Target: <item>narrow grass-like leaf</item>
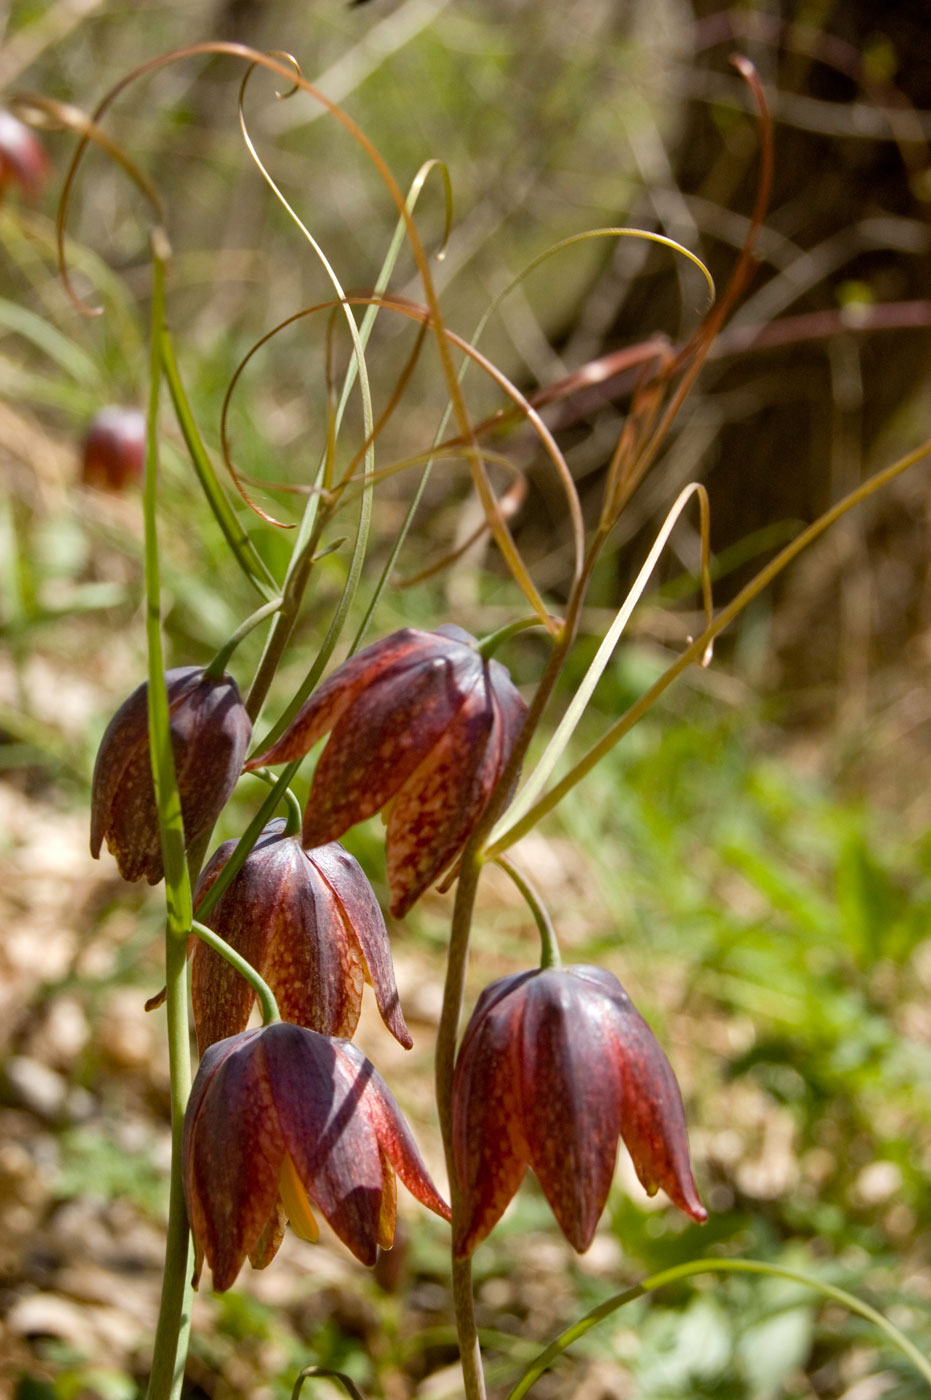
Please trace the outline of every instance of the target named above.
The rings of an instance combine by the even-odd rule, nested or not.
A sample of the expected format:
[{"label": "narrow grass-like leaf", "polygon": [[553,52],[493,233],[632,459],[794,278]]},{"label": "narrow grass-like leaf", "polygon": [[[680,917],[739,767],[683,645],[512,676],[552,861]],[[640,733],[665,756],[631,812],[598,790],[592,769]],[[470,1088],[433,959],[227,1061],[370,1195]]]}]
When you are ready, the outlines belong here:
[{"label": "narrow grass-like leaf", "polygon": [[[594,691],[635,608],[647,586],[661,554],[679,517],[693,495],[698,494],[702,504],[702,568],[707,618],[710,624],[710,595],[707,571],[707,495],[702,484],[692,483],[683,489],[670,510],[640,571],[555,731],[545,751],[512,806],[489,837],[493,843],[503,839],[508,831],[528,812],[539,797],[572,737]],[[710,642],[707,655],[710,659]]]},{"label": "narrow grass-like leaf", "polygon": [[880,1312],[847,1291],[813,1277],[761,1261],[717,1258],[693,1260],[649,1277],[639,1284],[609,1298],[565,1331],[537,1357],[511,1391],[507,1400],[522,1400],[539,1377],[573,1344],[599,1323],[629,1302],[670,1284],[706,1273],[751,1273],[782,1279],[812,1290],[874,1324],[909,1360],[931,1390],[931,1363],[905,1335]]}]

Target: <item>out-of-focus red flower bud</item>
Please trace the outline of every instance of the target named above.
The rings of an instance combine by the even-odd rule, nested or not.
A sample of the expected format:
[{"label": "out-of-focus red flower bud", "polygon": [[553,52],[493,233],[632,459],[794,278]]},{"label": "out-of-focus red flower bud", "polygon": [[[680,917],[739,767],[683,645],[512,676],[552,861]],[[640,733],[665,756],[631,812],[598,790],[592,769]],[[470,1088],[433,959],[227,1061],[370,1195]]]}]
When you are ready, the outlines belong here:
[{"label": "out-of-focus red flower bud", "polygon": [[214,1289],[222,1292],[233,1284],[246,1257],[259,1269],[270,1262],[282,1239],[285,1216],[302,1239],[317,1240],[316,1207],[357,1259],[374,1265],[378,1246],[390,1248],[396,1229],[396,1172],[413,1196],[445,1220],[450,1212],[436,1190],[394,1098],[372,1064],[348,1041],[329,1038],[285,1021],[236,1035],[210,1047],[202,1060],[191,1093],[184,1124],[183,1181],[199,1271],[204,1256],[212,1269]]},{"label": "out-of-focus red flower bud", "polygon": [[[232,677],[209,678],[200,667],[170,669],[165,675],[170,719],[170,729],[186,845],[210,831],[236,785],[251,735],[251,724]],[[95,764],[92,785],[91,853],[98,858],[104,838],[125,879],[134,881],[144,877],[153,885],[163,877],[162,853],[150,759],[147,683],[141,684],[119,708],[104,733]]]},{"label": "out-of-focus red flower bud", "polygon": [[337,669],[307,701],[283,736],[265,753],[250,761],[249,768],[289,761],[306,753],[326,731],[332,731],[316,769],[304,817],[303,842],[309,848],[338,839],[349,827],[390,805],[387,829],[387,872],[393,914],[401,917],[459,853],[482,814],[505,767],[525,718],[526,707],[503,665],[480,656],[472,636],[451,625],[429,632],[406,628],[364,649]]},{"label": "out-of-focus red flower bud", "polygon": [[[205,921],[255,968],[273,990],[283,1019],[332,1036],[352,1037],[359,1020],[364,978],[370,978],[383,1020],[397,1040],[408,1049],[412,1044],[400,1007],[385,924],[378,902],[358,862],[336,842],[305,852],[297,838],[284,836],[284,821],[271,822]],[[192,1001],[200,1053],[210,1045],[246,1028],[255,998],[252,989],[223,957],[198,940],[192,958]],[[195,906],[215,881],[237,845],[232,839],[220,846],[204,870],[195,893]]]},{"label": "out-of-focus red flower bud", "polygon": [[109,406],[99,411],[92,420],[86,433],[83,446],[81,476],[84,483],[100,489],[118,492],[127,486],[141,481],[144,473],[146,442],[146,423],[144,415],[136,409],[116,406]]},{"label": "out-of-focus red flower bud", "polygon": [[588,1248],[607,1198],[614,1171],[619,1137],[625,1142],[641,1182],[651,1195],[661,1186],[676,1205],[698,1223],[707,1219],[692,1178],[683,1106],[676,1079],[664,1053],[617,979],[599,967],[581,965],[516,974],[496,981],[483,991],[467,1028],[457,1060],[453,1089],[453,1128],[456,1169],[464,1201],[454,1240],[457,1255],[466,1256],[488,1235],[517,1190],[528,1166],[532,1167],[565,1236],[579,1253]]},{"label": "out-of-focus red flower bud", "polygon": [[51,171],[51,163],[39,139],[32,130],[6,110],[0,109],[0,199],[8,187],[18,185],[29,200],[37,199]]}]

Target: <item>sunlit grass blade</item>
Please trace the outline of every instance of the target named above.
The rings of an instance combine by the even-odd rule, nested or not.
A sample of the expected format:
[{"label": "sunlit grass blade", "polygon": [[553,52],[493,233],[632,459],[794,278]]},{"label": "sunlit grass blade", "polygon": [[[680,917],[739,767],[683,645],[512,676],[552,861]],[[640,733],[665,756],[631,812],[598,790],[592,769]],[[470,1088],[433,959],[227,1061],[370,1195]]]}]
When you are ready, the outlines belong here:
[{"label": "sunlit grass blade", "polygon": [[[543,792],[546,784],[570,741],[623,632],[647,585],[670,535],[682,512],[693,495],[698,495],[701,508],[701,534],[702,546],[701,573],[707,625],[711,623],[711,602],[708,566],[708,494],[701,484],[693,483],[683,489],[668,514],[646,559],[625,600],[604,637],[582,681],[575,692],[547,747],[522,790],[490,836],[490,843],[498,843],[525,816]],[[702,665],[710,661],[711,645],[710,641],[705,652],[698,659]]]}]

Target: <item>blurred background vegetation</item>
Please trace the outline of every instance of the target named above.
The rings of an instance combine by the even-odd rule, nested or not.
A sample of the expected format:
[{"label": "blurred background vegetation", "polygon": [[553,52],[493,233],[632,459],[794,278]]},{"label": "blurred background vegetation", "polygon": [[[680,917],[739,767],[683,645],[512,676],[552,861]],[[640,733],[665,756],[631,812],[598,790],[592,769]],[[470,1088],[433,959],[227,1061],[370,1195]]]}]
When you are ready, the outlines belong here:
[{"label": "blurred background vegetation", "polygon": [[[684,1085],[698,1182],[713,1219],[700,1231],[644,1197],[623,1154],[610,1209],[588,1256],[571,1255],[532,1181],[475,1262],[495,1393],[565,1324],[646,1272],[706,1252],[765,1258],[855,1290],[931,1350],[931,938],[928,473],[921,465],[836,528],[723,638],[711,670],[688,676],[516,855],[544,891],[570,958],[610,965],[655,1028]],[[600,568],[562,702],[576,684],[680,485],[707,482],[719,601],[830,501],[922,438],[929,420],[931,27],[924,3],[752,3],[724,10],[702,0],[371,0],[365,3],[33,1],[0,5],[0,106],[28,90],[89,110],[115,81],[162,50],[215,37],[288,52],[376,141],[404,190],[427,159],[445,161],[455,197],[452,236],[435,272],[450,326],[469,337],[492,297],[554,241],[600,224],[661,230],[698,252],[723,286],[746,234],[758,175],[758,127],[727,55],[738,49],[756,62],[776,121],[776,180],[756,275]],[[148,214],[119,169],[92,150],[79,174],[67,230],[75,287],[105,314],[87,320],[66,299],[55,269],[54,208],[75,137],[51,131],[42,136],[57,171],[36,201],[4,189],[0,221],[0,1387],[23,1400],[135,1397],[144,1381],[159,1280],[169,1111],[160,1022],[140,1009],[159,984],[159,893],[127,886],[87,852],[87,801],[94,751],[110,713],[145,672],[138,492],[106,493],[81,483],[81,439],[104,404],[145,402]],[[168,310],[185,384],[206,442],[217,453],[222,396],[240,358],[276,322],[331,294],[315,257],[263,183],[244,146],[236,110],[241,64],[195,57],[134,84],[105,124],[161,187],[174,249]],[[339,1249],[288,1242],[272,1269],[198,1301],[188,1395],[285,1397],[301,1364],[339,1365],[373,1398],[458,1394],[442,1227],[411,1214],[401,1243],[369,1276]],[[669,1290],[619,1312],[534,1392],[564,1399],[911,1400],[920,1382],[869,1327],[795,1286],[738,1277]],[[641,241],[594,239],[556,255],[505,300],[481,344],[526,392],[657,333],[681,344],[705,311],[703,280],[691,265]],[[259,73],[244,98],[249,130],[271,172],[351,290],[372,287],[396,222],[391,200],[347,134],[304,95],[281,100]],[[326,323],[311,317],[275,337],[246,371],[231,412],[233,455],[263,507],[295,520],[301,495],[326,440]],[[177,430],[166,410],[161,514],[167,642],[172,665],[205,660],[254,604],[201,500]],[[431,895],[394,935],[400,989],[417,1048],[406,1058],[367,1016],[359,1037],[400,1098],[440,1175],[430,1073],[450,899]],[[574,743],[580,754],[698,629],[695,529],[684,520]],[[521,606],[493,551],[480,542],[437,578],[384,595],[373,630],[450,621],[487,633]],[[620,374],[548,410],[591,514],[633,383]],[[568,559],[561,501],[533,438],[518,427],[503,444],[529,483],[513,529],[557,609]],[[461,467],[442,466],[430,482],[399,572],[413,575],[470,535],[478,517]],[[477,931],[472,989],[535,958],[533,929],[507,881],[490,872]],[[313,659],[346,576],[346,551],[337,548],[321,564],[270,710],[276,714]],[[426,447],[446,402],[428,351],[383,439],[383,461]],[[368,360],[378,398],[391,394],[413,333],[381,315]],[[386,557],[413,487],[406,472],[380,488],[372,568]],[[442,245],[445,195],[431,173],[416,212],[428,249]],[[243,510],[240,517],[279,577],[290,541]],[[524,686],[539,674],[543,645],[526,636],[503,657]],[[347,842],[380,881],[380,825],[372,821]],[[244,779],[219,835],[236,835],[260,799]],[[500,402],[477,374],[467,389],[476,420]],[[392,287],[417,297],[412,263],[402,255]],[[259,653],[255,638],[235,658],[243,683]],[[332,352],[339,372],[349,355],[339,331]]]}]

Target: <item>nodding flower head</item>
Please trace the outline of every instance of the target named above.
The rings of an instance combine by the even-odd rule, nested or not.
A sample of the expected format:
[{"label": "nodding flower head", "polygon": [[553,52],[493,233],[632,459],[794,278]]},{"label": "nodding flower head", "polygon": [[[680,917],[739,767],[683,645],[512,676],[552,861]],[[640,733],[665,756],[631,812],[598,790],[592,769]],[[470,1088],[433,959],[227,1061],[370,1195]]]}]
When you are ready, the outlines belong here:
[{"label": "nodding flower head", "polygon": [[385,808],[387,823],[387,872],[393,915],[402,916],[458,855],[479,820],[504,769],[524,721],[526,707],[502,664],[483,658],[469,634],[453,625],[429,632],[406,628],[364,649],[338,668],[308,700],[284,734],[268,751],[250,761],[249,768],[288,761],[303,755],[329,730],[330,737],[316,768],[304,818],[303,841],[308,848],[336,840],[351,826]]},{"label": "nodding flower head", "polygon": [[144,471],[146,440],[146,424],[144,415],[138,410],[126,407],[111,406],[100,410],[93,418],[86,432],[83,446],[81,476],[84,483],[106,491],[119,492],[127,486],[141,481]]},{"label": "nodding flower head", "polygon": [[8,187],[18,186],[29,200],[35,200],[39,196],[51,170],[51,163],[41,142],[32,130],[8,111],[0,109],[0,199]]},{"label": "nodding flower head", "polygon": [[[259,972],[275,995],[282,1018],[327,1035],[351,1037],[359,1021],[364,979],[370,979],[383,1020],[397,1040],[408,1049],[412,1043],[400,1008],[385,923],[378,902],[358,862],[336,842],[304,852],[298,839],[284,835],[285,822],[276,820],[269,825],[205,921]],[[227,961],[198,939],[194,949],[192,967],[192,1001],[200,1053],[211,1044],[245,1029],[255,1000],[253,990]],[[195,903],[209,891],[236,847],[234,840],[220,846],[204,870],[195,893]]]},{"label": "nodding flower head", "polygon": [[318,1231],[314,1210],[318,1211],[357,1258],[371,1266],[379,1246],[390,1249],[396,1228],[396,1173],[415,1197],[444,1220],[450,1211],[437,1192],[393,1096],[370,1062],[348,1041],[329,1038],[302,1027],[282,1022],[225,1039],[210,1047],[201,1061],[185,1115],[182,1162],[184,1188],[197,1257],[197,1275],[204,1257],[212,1269],[214,1289],[222,1291],[232,1286],[246,1257],[258,1269],[269,1263],[281,1242],[286,1217],[300,1237],[315,1242]]},{"label": "nodding flower head", "polygon": [[[251,734],[251,724],[233,679],[228,675],[213,679],[197,666],[169,670],[165,677],[169,710],[171,738],[186,845],[210,831],[236,785]],[[91,853],[98,858],[104,838],[124,878],[133,882],[144,876],[153,885],[164,876],[158,819],[152,778],[148,726],[148,684],[143,682],[119,708],[104,733],[97,756],[92,783]]]},{"label": "nodding flower head", "polygon": [[454,1237],[456,1253],[465,1257],[489,1234],[518,1188],[528,1166],[532,1168],[564,1234],[575,1249],[582,1253],[590,1244],[613,1178],[619,1136],[625,1142],[641,1182],[651,1195],[661,1186],[679,1208],[699,1223],[707,1218],[693,1182],[682,1101],[674,1074],[660,1046],[616,978],[598,967],[580,965],[532,971],[499,979],[482,992],[466,1030],[455,1069],[453,1089],[453,1129],[455,1165],[464,1204]]}]

